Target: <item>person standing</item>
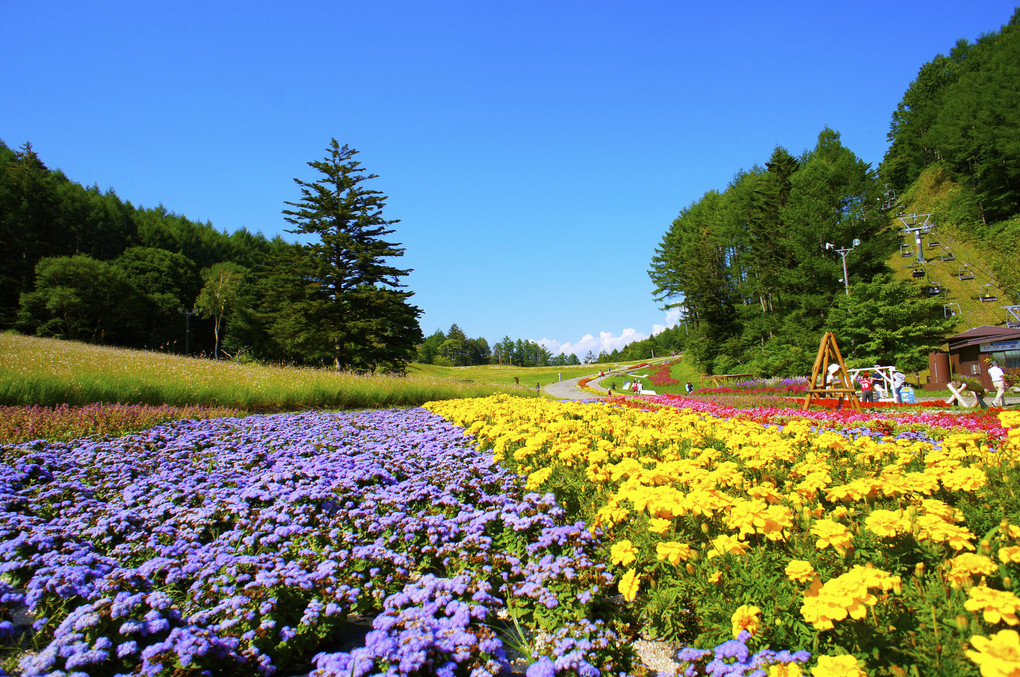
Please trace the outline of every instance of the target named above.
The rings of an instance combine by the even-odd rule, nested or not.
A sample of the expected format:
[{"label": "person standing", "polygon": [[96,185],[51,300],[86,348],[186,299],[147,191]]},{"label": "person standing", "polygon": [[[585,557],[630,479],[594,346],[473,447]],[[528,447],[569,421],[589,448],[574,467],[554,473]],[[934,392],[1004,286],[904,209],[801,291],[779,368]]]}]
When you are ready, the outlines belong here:
[{"label": "person standing", "polygon": [[992,406],[999,407],[1005,407],[1004,395],[1005,391],[1005,374],[1003,369],[999,367],[997,361],[993,361],[991,366],[988,370],[988,374],[991,379],[992,383],[996,390],[996,395],[992,402]]},{"label": "person standing", "polygon": [[862,396],[861,398],[862,402],[871,403],[875,402],[874,382],[870,375],[870,372],[866,371],[862,373],[859,381],[861,388]]},{"label": "person standing", "polygon": [[898,371],[894,366],[891,370],[892,380],[892,386],[894,398],[894,402],[898,403],[902,403],[901,389],[902,389],[906,381],[906,377],[903,373]]}]

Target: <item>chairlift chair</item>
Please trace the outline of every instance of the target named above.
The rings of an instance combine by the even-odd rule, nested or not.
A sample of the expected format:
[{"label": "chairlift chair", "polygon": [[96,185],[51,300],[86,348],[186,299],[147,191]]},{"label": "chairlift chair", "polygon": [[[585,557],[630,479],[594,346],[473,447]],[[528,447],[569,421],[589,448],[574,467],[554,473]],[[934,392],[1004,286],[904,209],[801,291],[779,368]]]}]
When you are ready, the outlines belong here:
[{"label": "chairlift chair", "polygon": [[946,262],[955,260],[955,254],[950,250],[947,247],[941,258],[942,261]]},{"label": "chairlift chair", "polygon": [[991,302],[997,300],[997,296],[991,288],[987,292],[983,291],[985,287],[990,287],[994,286],[990,283],[986,283],[988,284],[982,285],[982,291],[979,291],[979,297],[980,301],[985,302]]},{"label": "chairlift chair", "polygon": [[923,268],[916,267],[912,269],[912,276],[915,278],[920,278],[925,277],[926,274]]},{"label": "chairlift chair", "polygon": [[970,264],[964,264],[960,266],[958,273],[958,277],[961,281],[974,279],[974,274]]},{"label": "chairlift chair", "polygon": [[962,311],[959,303],[955,303],[950,303],[944,304],[944,316],[946,318],[960,315]]},{"label": "chairlift chair", "polygon": [[901,257],[910,257],[913,253],[909,244],[900,244],[900,253]]},{"label": "chairlift chair", "polygon": [[930,297],[938,296],[942,293],[942,289],[940,283],[936,281],[930,282],[926,288],[927,295]]},{"label": "chairlift chair", "polygon": [[937,240],[929,240],[927,244],[928,248],[932,248],[941,247],[941,243],[940,241],[936,239]]}]

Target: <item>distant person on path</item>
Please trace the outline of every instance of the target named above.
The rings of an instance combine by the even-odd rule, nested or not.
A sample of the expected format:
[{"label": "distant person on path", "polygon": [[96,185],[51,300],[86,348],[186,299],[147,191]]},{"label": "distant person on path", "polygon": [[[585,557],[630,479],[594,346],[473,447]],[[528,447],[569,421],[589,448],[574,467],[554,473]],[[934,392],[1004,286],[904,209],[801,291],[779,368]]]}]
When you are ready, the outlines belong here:
[{"label": "distant person on path", "polygon": [[694,390],[692,383],[688,380],[685,387],[687,394],[691,394]]},{"label": "distant person on path", "polygon": [[861,388],[862,396],[861,398],[862,402],[871,403],[875,402],[874,380],[870,377],[870,372],[866,371],[862,373],[859,381]]},{"label": "distant person on path", "polygon": [[993,361],[991,366],[988,370],[988,374],[991,379],[992,383],[996,390],[996,395],[992,402],[992,406],[999,407],[1005,407],[1005,402],[1004,398],[1005,390],[1005,374],[1003,369],[999,367],[997,361]]},{"label": "distant person on path", "polygon": [[892,375],[892,385],[894,400],[897,403],[902,403],[902,399],[901,390],[905,384],[906,378],[904,374],[893,367],[891,371]]}]

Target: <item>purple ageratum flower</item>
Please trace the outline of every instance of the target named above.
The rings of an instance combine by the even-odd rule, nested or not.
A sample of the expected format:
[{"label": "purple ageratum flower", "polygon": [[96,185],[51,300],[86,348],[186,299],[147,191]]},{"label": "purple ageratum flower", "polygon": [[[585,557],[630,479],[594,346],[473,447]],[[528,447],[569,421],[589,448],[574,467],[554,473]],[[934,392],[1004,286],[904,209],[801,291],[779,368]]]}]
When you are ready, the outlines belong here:
[{"label": "purple ageratum flower", "polygon": [[529,666],[526,671],[526,677],[555,677],[556,671],[556,667],[553,661],[548,658],[543,656]]},{"label": "purple ageratum flower", "polygon": [[[115,440],[79,443],[48,449],[41,445],[25,470],[34,474],[36,486],[50,482],[42,501],[26,495],[0,505],[0,514],[13,505],[58,519],[39,518],[24,530],[25,516],[4,514],[32,546],[11,565],[34,572],[35,600],[44,605],[72,590],[92,601],[100,594],[113,598],[110,615],[127,634],[115,634],[116,641],[152,641],[177,622],[181,608],[198,624],[221,631],[263,623],[256,600],[265,600],[285,588],[310,610],[314,599],[325,603],[325,613],[301,623],[336,622],[371,597],[367,579],[356,572],[374,569],[373,589],[379,601],[404,586],[414,570],[420,571],[419,546],[432,540],[431,566],[458,566],[473,559],[471,572],[484,571],[484,580],[468,579],[428,598],[429,612],[440,623],[429,630],[435,644],[462,651],[473,636],[469,629],[501,602],[479,583],[517,578],[531,560],[544,562],[531,568],[533,586],[541,580],[566,579],[589,566],[583,529],[572,537],[552,496],[523,495],[521,480],[476,451],[462,431],[421,410],[345,414],[308,414],[178,423]],[[517,553],[497,553],[493,534],[514,529],[535,545]],[[101,469],[83,486],[76,469],[85,466]],[[467,616],[458,610],[447,616],[442,611],[456,598],[469,608]],[[67,569],[68,575],[52,577],[53,567],[81,565],[88,556],[87,568]],[[55,560],[52,555],[74,552],[74,559]],[[94,546],[75,539],[87,534],[95,541]],[[387,538],[385,533],[410,535],[413,539]],[[272,658],[255,653],[259,667]],[[299,620],[279,618],[277,628]],[[155,594],[154,587],[176,592]],[[149,602],[135,596],[157,595]],[[265,614],[278,614],[274,604]]]}]

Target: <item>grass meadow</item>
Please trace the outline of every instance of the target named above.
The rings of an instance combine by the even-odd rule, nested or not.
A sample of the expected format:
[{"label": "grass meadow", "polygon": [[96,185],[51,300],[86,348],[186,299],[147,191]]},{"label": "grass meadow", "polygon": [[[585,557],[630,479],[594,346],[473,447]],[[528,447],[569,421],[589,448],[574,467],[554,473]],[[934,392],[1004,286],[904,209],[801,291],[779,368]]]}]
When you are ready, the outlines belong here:
[{"label": "grass meadow", "polygon": [[[614,365],[602,364],[594,364],[575,366],[524,367],[493,365],[484,365],[461,367],[452,367],[414,363],[408,366],[408,374],[412,376],[427,377],[458,382],[468,382],[489,383],[505,386],[520,385],[534,390],[536,385],[544,386],[557,381],[562,377],[563,380],[587,376],[600,370],[608,371]],[[637,363],[632,362],[616,365],[620,367]]]},{"label": "grass meadow", "polygon": [[248,411],[286,411],[306,409],[355,409],[418,405],[428,401],[506,393],[532,395],[535,389],[513,384],[513,378],[483,379],[475,374],[458,379],[425,370],[413,370],[408,376],[360,375],[321,369],[267,366],[201,359],[161,353],[114,348],[4,333],[0,337],[0,406],[84,406],[96,403],[217,407]]}]

